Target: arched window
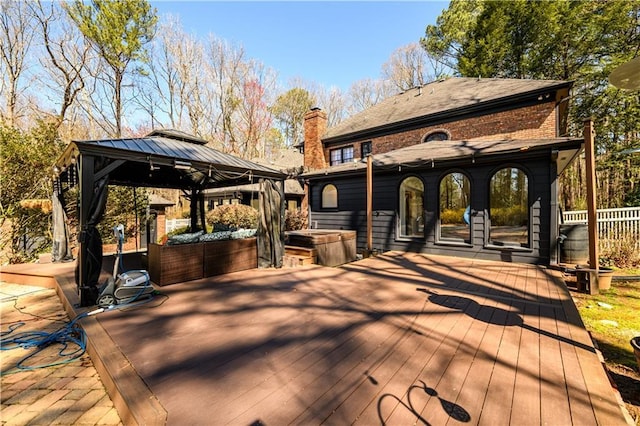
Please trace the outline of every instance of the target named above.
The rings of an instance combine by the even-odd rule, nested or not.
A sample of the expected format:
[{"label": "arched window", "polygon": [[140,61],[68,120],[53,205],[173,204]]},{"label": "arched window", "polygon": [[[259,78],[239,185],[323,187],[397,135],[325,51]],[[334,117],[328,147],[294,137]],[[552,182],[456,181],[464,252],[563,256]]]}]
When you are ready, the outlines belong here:
[{"label": "arched window", "polygon": [[399,194],[399,216],[398,220],[399,232],[399,237],[422,237],[424,234],[424,206],[423,202],[424,194],[424,184],[418,177],[408,177],[401,182]]},{"label": "arched window", "polygon": [[332,184],[326,184],[322,190],[321,205],[322,208],[338,208],[338,195],[337,188]]},{"label": "arched window", "polygon": [[502,245],[513,245],[525,247],[529,245],[529,216],[528,177],[524,171],[514,167],[509,167],[498,170],[492,177],[490,183],[490,225],[489,238],[491,244]]},{"label": "arched window", "polygon": [[438,130],[427,134],[423,139],[423,142],[442,141],[451,139],[450,138],[450,136],[448,132],[444,130]]},{"label": "arched window", "polygon": [[440,239],[470,243],[470,224],[471,220],[470,209],[470,183],[468,177],[464,174],[460,172],[453,172],[444,176],[440,182],[439,193],[439,199]]}]

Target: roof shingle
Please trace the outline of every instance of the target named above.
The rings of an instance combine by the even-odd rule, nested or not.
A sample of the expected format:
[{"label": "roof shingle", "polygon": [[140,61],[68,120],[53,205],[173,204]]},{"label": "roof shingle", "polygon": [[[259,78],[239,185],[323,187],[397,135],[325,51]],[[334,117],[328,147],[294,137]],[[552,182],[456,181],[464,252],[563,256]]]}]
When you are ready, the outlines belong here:
[{"label": "roof shingle", "polygon": [[571,86],[571,82],[552,80],[536,80],[489,78],[451,78],[433,82],[420,87],[412,89],[391,97],[371,107],[328,129],[322,139],[326,141],[343,137],[359,132],[373,130],[397,123],[447,114],[454,114],[459,111],[475,107],[485,107],[491,103],[507,101],[529,94],[553,90]]}]

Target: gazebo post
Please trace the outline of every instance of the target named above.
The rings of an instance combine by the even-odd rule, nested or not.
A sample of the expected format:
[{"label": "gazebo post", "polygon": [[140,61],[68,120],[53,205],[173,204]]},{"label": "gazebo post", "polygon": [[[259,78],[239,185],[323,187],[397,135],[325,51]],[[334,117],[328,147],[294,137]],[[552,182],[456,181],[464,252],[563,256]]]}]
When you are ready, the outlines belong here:
[{"label": "gazebo post", "polygon": [[202,229],[206,234],[207,230],[206,222],[205,201],[204,193],[202,190],[198,191],[198,204],[200,216],[201,226],[202,224]]},{"label": "gazebo post", "polygon": [[192,187],[191,189],[190,206],[191,232],[195,232],[197,228],[198,216],[197,210],[198,204],[198,196],[196,187]]},{"label": "gazebo post", "polygon": [[370,154],[367,158],[366,186],[366,196],[367,202],[366,206],[367,222],[367,255],[371,255],[373,248],[373,238],[372,234],[373,228],[373,211],[372,207],[373,185],[373,174],[372,155]]},{"label": "gazebo post", "polygon": [[598,239],[596,203],[596,195],[595,191],[596,185],[595,166],[594,143],[594,134],[593,123],[591,119],[586,119],[584,123],[585,157],[586,164],[587,196],[588,231],[589,253],[589,258],[590,268],[595,269],[597,274],[599,266],[598,243]]},{"label": "gazebo post", "polygon": [[81,306],[88,306],[93,304],[87,299],[91,297],[88,293],[88,283],[86,282],[87,256],[88,245],[87,242],[87,223],[89,219],[90,211],[90,204],[93,197],[93,192],[95,183],[94,178],[94,156],[80,155],[78,159],[79,171],[79,184],[80,188],[79,205],[79,232],[78,236],[79,248],[77,261],[78,275],[77,280],[78,293]]}]

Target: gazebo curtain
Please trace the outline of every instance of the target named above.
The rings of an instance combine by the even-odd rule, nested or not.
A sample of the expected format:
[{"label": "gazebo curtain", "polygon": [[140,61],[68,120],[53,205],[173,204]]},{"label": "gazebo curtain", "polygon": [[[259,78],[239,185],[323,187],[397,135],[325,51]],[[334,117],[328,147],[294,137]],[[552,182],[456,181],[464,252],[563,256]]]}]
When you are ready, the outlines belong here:
[{"label": "gazebo curtain", "polygon": [[257,234],[258,256],[258,266],[262,268],[271,267],[281,268],[284,254],[284,220],[283,216],[284,208],[284,200],[283,181],[279,185],[272,180],[261,180],[259,202],[260,209],[258,229]]},{"label": "gazebo curtain", "polygon": [[105,176],[93,184],[93,191],[86,193],[90,195],[90,199],[80,200],[88,207],[86,223],[82,224],[79,237],[81,254],[76,265],[76,281],[79,286],[81,302],[81,306],[89,306],[94,305],[98,295],[98,287],[103,257],[101,236],[96,226],[102,219],[106,205],[108,194],[108,176]]},{"label": "gazebo curtain", "polygon": [[71,249],[69,242],[69,233],[67,225],[67,215],[64,209],[64,201],[60,183],[58,182],[52,196],[52,230],[53,234],[52,259],[53,262],[61,262],[73,260]]}]

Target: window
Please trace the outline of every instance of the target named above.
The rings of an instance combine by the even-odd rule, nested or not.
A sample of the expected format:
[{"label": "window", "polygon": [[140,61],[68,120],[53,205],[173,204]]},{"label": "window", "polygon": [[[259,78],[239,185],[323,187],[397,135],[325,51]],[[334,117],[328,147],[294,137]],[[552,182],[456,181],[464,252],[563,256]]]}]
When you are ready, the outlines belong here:
[{"label": "window", "polygon": [[338,208],[338,195],[337,188],[332,184],[327,184],[322,191],[321,204],[321,208]]},{"label": "window", "polygon": [[353,161],[354,155],[354,151],[353,146],[347,146],[349,147],[344,147],[336,149],[330,150],[330,164],[331,166],[344,163]]},{"label": "window", "polygon": [[450,136],[448,132],[441,130],[437,131],[435,131],[430,133],[425,136],[423,142],[440,141],[449,140]]},{"label": "window", "polygon": [[492,177],[490,183],[490,229],[489,236],[491,244],[500,245],[512,245],[525,247],[529,245],[529,211],[528,188],[528,176],[521,170],[514,167],[500,169]]},{"label": "window", "polygon": [[423,202],[424,190],[424,184],[418,177],[408,177],[401,182],[399,194],[399,216],[398,220],[399,232],[399,237],[422,237],[424,234],[424,206]]},{"label": "window", "polygon": [[439,194],[440,200],[439,217],[440,221],[439,236],[441,240],[446,240],[470,243],[470,224],[471,220],[470,207],[470,183],[468,178],[465,174],[458,172],[454,172],[446,175],[440,182]]},{"label": "window", "polygon": [[372,142],[370,141],[366,141],[368,142],[362,142],[361,145],[361,158],[363,159],[365,158],[372,153]]}]

